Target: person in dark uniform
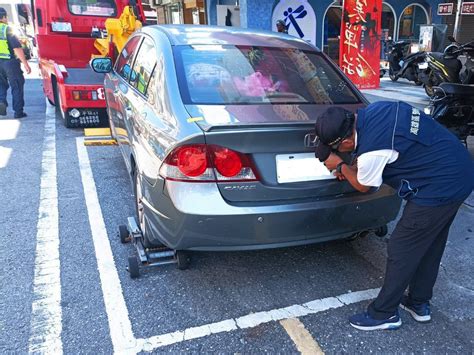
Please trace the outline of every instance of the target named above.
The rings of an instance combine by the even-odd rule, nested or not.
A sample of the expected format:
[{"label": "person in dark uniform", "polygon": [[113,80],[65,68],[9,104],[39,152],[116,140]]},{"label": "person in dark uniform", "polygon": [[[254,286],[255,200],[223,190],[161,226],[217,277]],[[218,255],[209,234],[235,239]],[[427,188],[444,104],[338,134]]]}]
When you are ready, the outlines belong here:
[{"label": "person in dark uniform", "polygon": [[[317,136],[315,154],[339,180],[346,180],[359,192],[368,192],[379,187],[384,183],[394,188],[400,197],[407,201],[401,218],[391,236],[388,245],[388,257],[384,282],[381,291],[365,312],[354,315],[349,320],[352,326],[360,330],[396,329],[402,325],[398,310],[400,304],[417,322],[426,322],[431,319],[430,302],[450,227],[462,203],[471,193],[474,187],[474,164],[467,150],[454,135],[427,115],[406,103],[398,102],[377,102],[358,110],[357,116],[341,108],[330,108],[317,119],[315,129]],[[354,152],[355,163],[349,166],[336,152]]]},{"label": "person in dark uniform", "polygon": [[12,34],[11,28],[7,24],[7,13],[5,9],[0,7],[0,116],[6,116],[7,100],[7,91],[10,85],[12,93],[12,102],[15,118],[20,118],[28,116],[23,110],[24,106],[24,96],[23,89],[25,81],[21,68],[20,61],[29,75],[31,70],[25,56],[20,42],[16,36]]},{"label": "person in dark uniform", "polygon": [[277,20],[276,25],[277,31],[281,33],[285,33],[288,34],[288,31],[287,26],[286,26],[284,21],[280,19],[281,20]]}]

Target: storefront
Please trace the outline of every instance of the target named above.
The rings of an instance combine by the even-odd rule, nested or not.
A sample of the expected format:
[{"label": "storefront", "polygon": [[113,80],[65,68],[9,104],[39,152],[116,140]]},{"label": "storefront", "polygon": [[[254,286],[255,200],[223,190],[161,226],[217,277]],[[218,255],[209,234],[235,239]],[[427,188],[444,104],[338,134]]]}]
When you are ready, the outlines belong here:
[{"label": "storefront", "polygon": [[[208,22],[213,25],[217,25],[217,5],[227,4],[232,5],[240,5],[240,26],[244,27],[271,30],[276,30],[275,19],[280,18],[286,21],[289,25],[289,33],[295,35],[300,35],[301,31],[297,31],[295,24],[301,27],[310,28],[315,34],[314,43],[336,60],[338,56],[338,44],[342,11],[342,0],[255,0],[207,0]],[[436,14],[437,5],[443,0],[384,0],[382,10],[382,38],[403,39],[418,42],[420,25],[428,24],[432,22],[441,23],[441,17]],[[312,34],[304,33],[305,39],[313,43]],[[315,14],[314,18],[309,18],[311,13]],[[295,15],[295,10],[302,10]],[[293,19],[289,20],[292,15]]]},{"label": "storefront", "polygon": [[455,30],[456,20],[458,8],[458,2],[455,0],[450,1],[443,1],[443,5],[437,9],[438,14],[442,17],[442,23],[448,25],[447,34],[455,36],[459,42],[464,43],[473,40],[474,24],[474,2],[470,2],[464,1],[462,6],[460,8],[460,13],[457,26],[457,33]]},{"label": "storefront", "polygon": [[151,7],[156,13],[156,23],[161,24],[206,24],[205,0],[148,0]]}]

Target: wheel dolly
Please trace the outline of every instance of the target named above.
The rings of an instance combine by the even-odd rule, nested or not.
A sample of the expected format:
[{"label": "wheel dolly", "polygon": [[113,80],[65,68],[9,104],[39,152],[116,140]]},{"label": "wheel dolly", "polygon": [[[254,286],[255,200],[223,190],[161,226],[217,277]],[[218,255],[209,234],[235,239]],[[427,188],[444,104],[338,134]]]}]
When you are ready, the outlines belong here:
[{"label": "wheel dolly", "polygon": [[176,264],[178,269],[183,270],[188,268],[190,260],[187,252],[180,250],[174,250],[165,246],[153,248],[146,248],[143,243],[144,237],[134,217],[128,217],[127,221],[127,225],[119,225],[118,235],[122,244],[130,242],[134,245],[138,256],[128,256],[128,267],[127,269],[132,279],[138,278],[140,274],[140,268],[148,268],[171,264]]}]

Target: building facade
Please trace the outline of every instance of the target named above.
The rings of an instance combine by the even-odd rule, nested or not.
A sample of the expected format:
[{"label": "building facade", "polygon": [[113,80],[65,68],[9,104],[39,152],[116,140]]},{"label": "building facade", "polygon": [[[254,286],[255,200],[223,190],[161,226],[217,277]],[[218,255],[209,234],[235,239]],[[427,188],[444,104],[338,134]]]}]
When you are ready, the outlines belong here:
[{"label": "building facade", "polygon": [[[342,12],[342,0],[242,0],[238,1],[232,0],[206,0],[208,23],[212,25],[218,24],[218,9],[224,5],[230,8],[238,6],[240,11],[240,26],[250,28],[269,30],[275,30],[276,19],[283,18],[290,22],[288,17],[293,16],[293,24],[303,23],[308,34],[305,38],[330,55],[333,59],[337,60],[339,49],[339,40]],[[419,38],[420,26],[433,23],[440,24],[444,22],[443,16],[437,14],[438,4],[447,1],[437,0],[384,0],[382,11],[382,36],[386,38],[390,37],[395,40],[409,40],[417,43]],[[288,10],[293,11],[292,15]]]}]

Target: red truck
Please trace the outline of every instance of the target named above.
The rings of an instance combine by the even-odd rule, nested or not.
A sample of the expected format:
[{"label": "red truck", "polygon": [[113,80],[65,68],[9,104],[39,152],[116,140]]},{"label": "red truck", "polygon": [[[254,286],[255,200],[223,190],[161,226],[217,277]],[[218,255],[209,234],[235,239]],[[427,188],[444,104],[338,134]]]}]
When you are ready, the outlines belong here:
[{"label": "red truck", "polygon": [[133,0],[32,0],[35,28],[35,34],[38,48],[39,66],[42,74],[44,92],[50,103],[56,106],[57,111],[63,119],[66,127],[108,127],[108,122],[103,83],[104,75],[95,73],[88,65],[92,55],[101,55],[94,45],[96,39],[105,33],[105,21],[109,18],[119,18],[127,6],[131,7],[139,20],[144,20],[142,5]]}]

